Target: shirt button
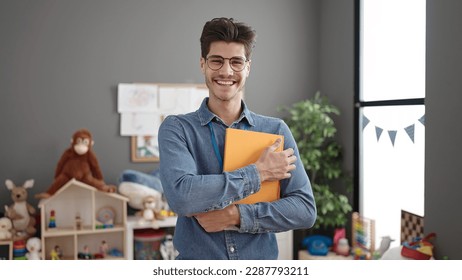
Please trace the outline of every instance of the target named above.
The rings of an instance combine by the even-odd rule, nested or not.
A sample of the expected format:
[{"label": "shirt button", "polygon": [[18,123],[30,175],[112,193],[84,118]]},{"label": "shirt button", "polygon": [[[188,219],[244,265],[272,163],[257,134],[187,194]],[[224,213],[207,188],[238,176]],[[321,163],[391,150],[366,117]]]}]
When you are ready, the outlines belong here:
[{"label": "shirt button", "polygon": [[235,250],[236,249],[232,246],[231,245],[229,249],[232,254]]},{"label": "shirt button", "polygon": [[250,194],[254,194],[254,193],[253,189],[250,193]]}]

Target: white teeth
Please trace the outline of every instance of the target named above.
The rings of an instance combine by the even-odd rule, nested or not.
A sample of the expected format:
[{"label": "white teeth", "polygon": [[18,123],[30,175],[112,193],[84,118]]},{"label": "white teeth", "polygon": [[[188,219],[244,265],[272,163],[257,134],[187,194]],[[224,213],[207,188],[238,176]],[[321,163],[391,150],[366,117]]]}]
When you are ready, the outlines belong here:
[{"label": "white teeth", "polygon": [[231,81],[215,81],[219,84],[224,85],[231,85],[235,82]]}]

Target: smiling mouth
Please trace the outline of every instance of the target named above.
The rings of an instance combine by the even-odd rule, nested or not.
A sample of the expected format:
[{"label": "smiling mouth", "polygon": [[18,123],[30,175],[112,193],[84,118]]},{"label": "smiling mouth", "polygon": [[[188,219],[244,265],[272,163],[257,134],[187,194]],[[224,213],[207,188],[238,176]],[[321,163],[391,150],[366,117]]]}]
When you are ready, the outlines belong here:
[{"label": "smiling mouth", "polygon": [[225,80],[215,80],[215,84],[216,83],[222,86],[231,86],[235,84],[236,83],[235,81]]}]

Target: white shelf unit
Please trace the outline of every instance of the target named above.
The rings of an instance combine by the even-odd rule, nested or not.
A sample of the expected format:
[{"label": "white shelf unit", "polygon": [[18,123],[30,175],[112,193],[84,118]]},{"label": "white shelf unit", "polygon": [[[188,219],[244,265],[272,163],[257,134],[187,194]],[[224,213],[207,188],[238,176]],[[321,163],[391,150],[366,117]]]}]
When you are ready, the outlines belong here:
[{"label": "white shelf unit", "polygon": [[126,239],[125,243],[126,245],[125,249],[128,260],[134,260],[134,229],[141,229],[152,228],[156,229],[163,228],[171,228],[176,226],[177,216],[167,217],[163,220],[157,220],[155,225],[149,222],[142,221],[139,217],[134,216],[130,216],[127,218],[126,229]]},{"label": "white shelf unit", "polygon": [[[59,246],[63,254],[63,259],[78,259],[78,253],[84,251],[84,247],[88,246],[91,254],[99,253],[99,248],[103,240],[106,241],[110,248],[116,248],[122,255],[115,257],[109,256],[105,258],[111,259],[127,259],[127,253],[125,250],[127,213],[127,206],[128,198],[116,193],[110,193],[102,192],[93,187],[76,180],[72,179],[60,189],[51,197],[40,201],[39,206],[41,212],[42,246],[42,259],[50,259],[50,252],[55,246]],[[52,209],[55,213],[55,221],[56,227],[49,227],[50,216]],[[101,226],[100,217],[110,220],[106,227]],[[76,225],[76,216],[80,216],[82,225],[79,230]]]}]

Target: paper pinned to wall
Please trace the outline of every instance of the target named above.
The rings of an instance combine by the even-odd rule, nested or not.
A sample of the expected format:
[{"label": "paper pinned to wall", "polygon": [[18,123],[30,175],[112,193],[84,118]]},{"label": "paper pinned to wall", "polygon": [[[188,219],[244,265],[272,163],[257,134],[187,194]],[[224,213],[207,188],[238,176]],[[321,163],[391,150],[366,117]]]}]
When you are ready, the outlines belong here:
[{"label": "paper pinned to wall", "polygon": [[118,113],[133,112],[158,112],[158,85],[142,84],[118,84]]},{"label": "paper pinned to wall", "polygon": [[120,134],[123,136],[132,136],[131,147],[132,161],[137,162],[147,162],[158,161],[158,141],[157,139],[159,127],[166,116],[173,114],[185,114],[197,110],[200,106],[204,98],[208,96],[208,88],[203,84],[118,84],[118,111],[121,115],[120,128]]},{"label": "paper pinned to wall", "polygon": [[191,112],[191,97],[193,93],[193,88],[189,88],[161,87],[159,89],[159,110],[167,115],[174,114],[179,114]]},{"label": "paper pinned to wall", "polygon": [[125,113],[121,114],[121,123],[120,132],[122,136],[129,136],[152,135],[157,135],[157,133],[164,115],[157,113],[134,113]]}]

